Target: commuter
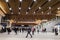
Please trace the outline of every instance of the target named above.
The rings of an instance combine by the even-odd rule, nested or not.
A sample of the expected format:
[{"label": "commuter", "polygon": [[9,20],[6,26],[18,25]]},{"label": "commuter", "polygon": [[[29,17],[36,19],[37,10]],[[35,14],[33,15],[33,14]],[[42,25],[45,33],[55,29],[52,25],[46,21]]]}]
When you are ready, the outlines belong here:
[{"label": "commuter", "polygon": [[6,28],[8,33],[9,35],[11,31],[11,27],[7,26]]},{"label": "commuter", "polygon": [[6,27],[2,27],[2,32],[6,32]]},{"label": "commuter", "polygon": [[20,33],[22,29],[20,27],[19,31],[20,29]]},{"label": "commuter", "polygon": [[39,29],[37,29],[38,34],[39,33]]},{"label": "commuter", "polygon": [[32,27],[32,35],[34,35],[35,29],[36,28]]},{"label": "commuter", "polygon": [[19,27],[14,27],[13,29],[16,34],[17,34],[18,28]]},{"label": "commuter", "polygon": [[55,35],[58,35],[58,28],[55,28]]},{"label": "commuter", "polygon": [[46,28],[45,27],[44,32],[46,32]]},{"label": "commuter", "polygon": [[39,28],[37,26],[37,33],[39,33]]},{"label": "commuter", "polygon": [[46,32],[46,28],[44,28],[43,27],[42,32]]},{"label": "commuter", "polygon": [[54,32],[54,28],[53,27],[52,32]]},{"label": "commuter", "polygon": [[28,28],[27,31],[26,39],[28,36],[29,35],[30,35],[32,39],[31,30],[31,28]]},{"label": "commuter", "polygon": [[11,23],[9,22],[7,22],[7,25],[6,28],[9,35],[11,31]]}]

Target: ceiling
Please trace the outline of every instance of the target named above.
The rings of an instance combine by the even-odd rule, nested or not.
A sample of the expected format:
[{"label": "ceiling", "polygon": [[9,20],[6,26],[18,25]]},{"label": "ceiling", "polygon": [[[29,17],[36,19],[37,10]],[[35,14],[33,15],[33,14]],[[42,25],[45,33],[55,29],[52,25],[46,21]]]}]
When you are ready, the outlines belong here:
[{"label": "ceiling", "polygon": [[37,19],[40,20],[44,19],[48,19],[49,20],[55,17],[56,17],[56,16],[58,9],[56,9],[60,7],[60,0],[48,0],[50,1],[46,0],[35,0],[37,1],[29,0],[22,0],[22,2],[18,0],[9,0],[9,2],[7,2],[4,0],[0,0],[0,4],[2,7],[1,6],[0,10],[2,10],[6,16],[4,16],[8,19],[12,19],[18,21],[28,21],[26,20],[31,21],[31,20],[34,21]]}]

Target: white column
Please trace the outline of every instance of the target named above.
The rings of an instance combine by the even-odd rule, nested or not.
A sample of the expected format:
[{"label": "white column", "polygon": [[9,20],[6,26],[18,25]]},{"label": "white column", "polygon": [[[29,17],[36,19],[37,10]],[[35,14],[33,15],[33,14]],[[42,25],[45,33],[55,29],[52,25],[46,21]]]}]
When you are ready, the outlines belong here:
[{"label": "white column", "polygon": [[[1,24],[1,20],[2,16],[0,14],[0,22]],[[2,27],[2,26],[0,23],[0,31]]]},{"label": "white column", "polygon": [[2,16],[0,14],[0,22],[1,24],[1,20]]},{"label": "white column", "polygon": [[59,24],[58,26],[58,34],[59,32]]}]

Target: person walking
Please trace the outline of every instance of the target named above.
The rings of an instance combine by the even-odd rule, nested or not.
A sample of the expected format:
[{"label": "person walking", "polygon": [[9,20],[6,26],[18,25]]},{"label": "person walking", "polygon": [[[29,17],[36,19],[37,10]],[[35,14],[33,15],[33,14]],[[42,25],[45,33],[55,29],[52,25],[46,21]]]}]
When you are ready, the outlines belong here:
[{"label": "person walking", "polygon": [[58,35],[58,30],[59,29],[55,28],[55,35]]},{"label": "person walking", "polygon": [[30,35],[32,39],[31,30],[31,28],[28,28],[27,31],[26,39],[28,36],[29,35]]},{"label": "person walking", "polygon": [[17,36],[18,27],[14,27],[13,29]]},{"label": "person walking", "polygon": [[37,33],[39,33],[39,28],[37,26]]},{"label": "person walking", "polygon": [[36,28],[32,27],[32,35],[34,35],[35,29]]}]

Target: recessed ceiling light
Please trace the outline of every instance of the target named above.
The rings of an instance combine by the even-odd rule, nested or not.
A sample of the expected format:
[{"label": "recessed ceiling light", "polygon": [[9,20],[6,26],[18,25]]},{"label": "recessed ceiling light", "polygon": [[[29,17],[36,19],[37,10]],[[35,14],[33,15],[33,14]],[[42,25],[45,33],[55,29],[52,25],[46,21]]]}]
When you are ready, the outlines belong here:
[{"label": "recessed ceiling light", "polygon": [[48,12],[47,14],[49,15],[51,13]]},{"label": "recessed ceiling light", "polygon": [[52,0],[47,0],[50,2]]},{"label": "recessed ceiling light", "polygon": [[58,14],[60,14],[60,11],[57,11]]},{"label": "recessed ceiling light", "polygon": [[47,19],[43,19],[42,21],[49,21]]},{"label": "recessed ceiling light", "polygon": [[9,0],[4,0],[7,2],[9,2]]},{"label": "recessed ceiling light", "polygon": [[28,14],[28,12],[25,13]]},{"label": "recessed ceiling light", "polygon": [[30,7],[27,9],[32,9]]},{"label": "recessed ceiling light", "polygon": [[36,0],[32,0],[35,2],[36,2]]},{"label": "recessed ceiling light", "polygon": [[51,9],[51,7],[48,8]]},{"label": "recessed ceiling light", "polygon": [[43,14],[43,10],[41,13]]},{"label": "recessed ceiling light", "polygon": [[22,0],[18,0],[21,2],[22,2]]},{"label": "recessed ceiling light", "polygon": [[34,10],[34,15],[36,13]]},{"label": "recessed ceiling light", "polygon": [[12,8],[9,8],[9,10],[12,10]]},{"label": "recessed ceiling light", "polygon": [[10,13],[13,14],[13,12]]},{"label": "recessed ceiling light", "polygon": [[21,7],[19,7],[19,10],[21,10]]},{"label": "recessed ceiling light", "polygon": [[34,13],[35,15],[35,12]]},{"label": "recessed ceiling light", "polygon": [[51,14],[51,11],[50,11],[46,14]]},{"label": "recessed ceiling light", "polygon": [[56,8],[59,10],[60,10],[60,7]]},{"label": "recessed ceiling light", "polygon": [[20,13],[21,12],[17,13],[20,14]]},{"label": "recessed ceiling light", "polygon": [[41,9],[41,7],[38,8]]}]

